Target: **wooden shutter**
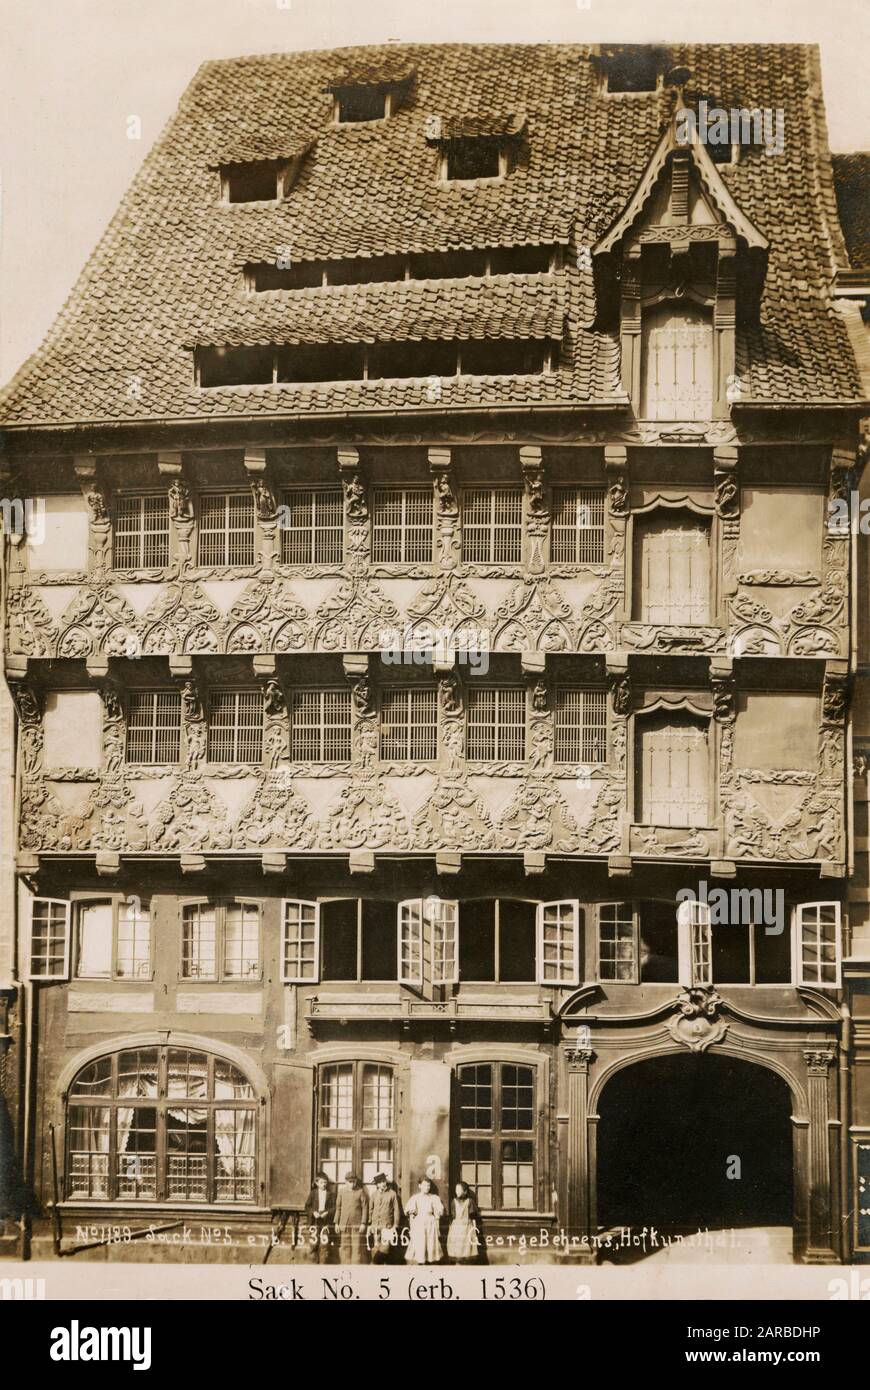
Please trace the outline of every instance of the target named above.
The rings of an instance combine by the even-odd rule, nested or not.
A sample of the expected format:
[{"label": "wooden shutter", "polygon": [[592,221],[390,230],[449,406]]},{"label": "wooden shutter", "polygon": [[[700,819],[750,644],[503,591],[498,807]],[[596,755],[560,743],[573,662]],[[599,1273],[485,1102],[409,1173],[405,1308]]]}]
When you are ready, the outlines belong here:
[{"label": "wooden shutter", "polygon": [[709,822],[708,732],[697,723],[686,720],[651,723],[641,728],[639,768],[641,786],[639,799],[642,823],[651,825],[685,827],[706,826]]},{"label": "wooden shutter", "polygon": [[712,327],[708,313],[696,307],[664,304],[644,313],[642,334],[643,378],[641,413],[643,418],[652,420],[681,421],[710,419],[712,409]]},{"label": "wooden shutter", "polygon": [[[399,983],[422,989],[424,982],[424,969],[425,935],[423,928],[423,904],[420,898],[402,901],[398,905],[397,927],[398,941]],[[429,975],[431,979],[431,952]]]},{"label": "wooden shutter", "polygon": [[313,1170],[313,1137],[314,1075],[311,1068],[277,1061],[274,1068],[274,1091],[271,1116],[270,1177],[269,1204],[274,1207],[302,1209],[311,1187]]},{"label": "wooden shutter", "polygon": [[713,984],[712,975],[711,914],[709,904],[689,899],[681,901],[677,909],[678,947],[678,982],[687,987],[707,986]]},{"label": "wooden shutter", "polygon": [[679,626],[707,624],[710,618],[710,547],[708,526],[680,513],[669,516],[657,517],[644,524],[640,530],[639,599],[636,609],[644,622]]}]

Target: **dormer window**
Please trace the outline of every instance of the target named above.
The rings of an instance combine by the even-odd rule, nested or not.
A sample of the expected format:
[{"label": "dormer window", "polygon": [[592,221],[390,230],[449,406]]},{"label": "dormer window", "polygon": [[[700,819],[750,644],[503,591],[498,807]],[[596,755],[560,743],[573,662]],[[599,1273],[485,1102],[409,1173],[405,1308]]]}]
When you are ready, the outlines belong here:
[{"label": "dormer window", "polygon": [[221,198],[224,203],[235,204],[262,202],[274,202],[287,197],[296,179],[304,154],[298,157],[226,163],[220,166],[221,188]]},{"label": "dormer window", "polygon": [[605,73],[605,92],[610,93],[636,93],[653,92],[658,89],[663,63],[661,51],[654,45],[613,45],[603,47],[602,62]]},{"label": "dormer window", "polygon": [[495,142],[479,140],[461,140],[451,142],[445,153],[443,176],[447,181],[472,181],[497,179],[504,176],[506,166],[503,153]]},{"label": "dormer window", "polygon": [[357,124],[383,120],[391,116],[392,94],[378,87],[366,86],[358,86],[339,90],[335,94],[335,120],[341,124]]}]

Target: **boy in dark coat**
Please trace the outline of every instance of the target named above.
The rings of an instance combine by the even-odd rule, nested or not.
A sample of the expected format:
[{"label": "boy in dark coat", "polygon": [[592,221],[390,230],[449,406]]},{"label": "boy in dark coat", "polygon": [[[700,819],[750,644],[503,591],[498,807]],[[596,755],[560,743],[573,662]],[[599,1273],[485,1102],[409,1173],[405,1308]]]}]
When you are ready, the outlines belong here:
[{"label": "boy in dark coat", "polygon": [[377,1173],[374,1178],[375,1192],[371,1200],[369,1220],[369,1231],[372,1253],[372,1263],[387,1263],[395,1251],[398,1239],[398,1229],[401,1215],[399,1201],[396,1191],[390,1186],[385,1173]]},{"label": "boy in dark coat", "polygon": [[304,1235],[310,1247],[310,1258],[312,1263],[328,1263],[332,1244],[332,1229],[335,1216],[336,1200],[327,1175],[321,1171],[315,1175],[314,1185],[305,1204],[304,1215]]}]

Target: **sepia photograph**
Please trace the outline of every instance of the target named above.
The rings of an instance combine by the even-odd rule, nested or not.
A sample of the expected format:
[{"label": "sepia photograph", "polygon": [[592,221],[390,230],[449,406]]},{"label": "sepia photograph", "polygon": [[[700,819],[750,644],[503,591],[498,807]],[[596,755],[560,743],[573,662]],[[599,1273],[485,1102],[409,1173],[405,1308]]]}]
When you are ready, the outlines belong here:
[{"label": "sepia photograph", "polygon": [[604,0],[359,7],[302,0],[2,1],[0,21],[0,1301],[46,1305],[52,1361],[121,1361],[160,1371],[159,1302],[585,1302],[618,1333],[620,1301],[684,1305],[669,1334],[672,1360],[825,1364],[826,1305],[870,1299],[870,470],[870,12],[856,0],[815,7],[606,4]]}]

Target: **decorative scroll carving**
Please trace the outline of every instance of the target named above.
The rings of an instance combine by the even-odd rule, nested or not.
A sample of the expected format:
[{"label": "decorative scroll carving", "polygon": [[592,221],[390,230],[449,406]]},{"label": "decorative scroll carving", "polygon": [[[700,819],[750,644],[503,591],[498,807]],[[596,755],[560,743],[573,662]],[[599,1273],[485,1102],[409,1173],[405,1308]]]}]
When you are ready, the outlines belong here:
[{"label": "decorative scroll carving", "polygon": [[497,823],[497,842],[499,846],[521,849],[548,849],[570,851],[576,849],[579,837],[577,824],[554,784],[532,780],[519,789]]},{"label": "decorative scroll carving", "polygon": [[58,656],[80,658],[100,652],[113,656],[136,656],[141,649],[140,624],[132,607],[111,587],[102,584],[82,587],[69,604],[60,621],[61,635],[58,644]]},{"label": "decorative scroll carving", "polygon": [[312,644],[315,649],[325,651],[372,651],[381,649],[384,628],[395,627],[400,618],[394,604],[384,595],[379,586],[364,578],[354,576],[342,581],[334,592],[318,608],[312,626]]},{"label": "decorative scroll carving", "polygon": [[726,851],[729,857],[739,857],[798,861],[803,860],[835,861],[841,858],[842,830],[842,795],[840,791],[827,791],[817,788],[811,773],[809,788],[795,782],[795,793],[782,803],[785,808],[777,816],[760,804],[759,797],[765,796],[765,789],[786,784],[764,779],[765,774],[738,772],[733,775],[733,783],[722,787]]},{"label": "decorative scroll carving", "polygon": [[401,806],[380,780],[370,777],[365,781],[357,781],[345,787],[333,808],[328,813],[321,827],[321,840],[330,848],[357,849],[407,848],[411,842],[407,818]]},{"label": "decorative scroll carving", "polygon": [[316,840],[317,824],[306,802],[293,786],[294,775],[288,768],[265,771],[258,786],[243,807],[233,832],[233,845],[237,848],[257,847],[293,850],[312,847]]},{"label": "decorative scroll carving", "polygon": [[408,645],[413,649],[431,648],[440,645],[451,651],[481,649],[484,639],[488,642],[488,629],[485,606],[472,592],[467,584],[452,572],[432,579],[425,583],[407,610],[409,625],[407,636]]},{"label": "decorative scroll carving", "polygon": [[725,636],[720,628],[708,627],[704,628],[634,624],[623,624],[621,630],[621,644],[635,651],[652,651],[665,652],[682,651],[712,653],[723,651],[725,647]]},{"label": "decorative scroll carving", "polygon": [[438,783],[414,818],[412,832],[412,844],[423,849],[440,847],[450,849],[488,849],[494,847],[495,839],[490,815],[484,804],[463,781],[439,779]]},{"label": "decorative scroll carving", "polygon": [[624,808],[624,790],[622,786],[605,784],[600,791],[588,818],[581,828],[578,848],[581,852],[597,854],[610,853],[618,849],[620,844],[620,821]]},{"label": "decorative scroll carving", "polygon": [[521,651],[525,650],[568,651],[572,646],[569,622],[573,609],[556,584],[546,578],[528,577],[516,584],[506,599],[496,610],[493,618],[494,648],[501,651]]},{"label": "decorative scroll carving", "polygon": [[288,587],[272,575],[266,573],[248,585],[229,610],[224,627],[226,652],[289,652],[301,650],[306,646],[308,612],[291,594]]},{"label": "decorative scroll carving", "polygon": [[232,833],[228,823],[226,807],[210,790],[202,778],[196,774],[183,773],[172,779],[167,796],[154,808],[148,828],[148,848],[165,850],[227,849],[232,846]]},{"label": "decorative scroll carving", "polygon": [[666,1026],[674,1040],[697,1052],[703,1051],[724,1038],[729,1025],[719,1016],[724,1002],[714,989],[707,987],[696,987],[682,991],[675,1002],[675,1015],[666,1021]]},{"label": "decorative scroll carving", "polygon": [[11,654],[34,656],[51,656],[55,653],[58,637],[57,628],[40,596],[29,584],[9,588],[7,598],[8,650]]},{"label": "decorative scroll carving", "polygon": [[171,582],[157,597],[147,610],[142,621],[144,654],[169,654],[173,653],[204,654],[217,652],[220,644],[218,634],[222,624],[222,615],[197,584],[189,582]]}]

